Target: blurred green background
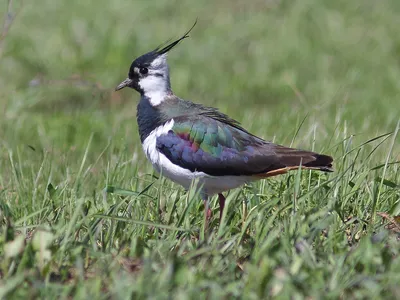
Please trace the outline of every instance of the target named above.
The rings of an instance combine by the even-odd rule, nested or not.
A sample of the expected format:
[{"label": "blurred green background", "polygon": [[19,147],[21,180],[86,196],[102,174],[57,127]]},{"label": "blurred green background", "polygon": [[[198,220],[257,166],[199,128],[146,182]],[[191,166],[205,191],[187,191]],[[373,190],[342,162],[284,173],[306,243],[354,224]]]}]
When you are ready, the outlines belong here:
[{"label": "blurred green background", "polygon": [[[334,156],[337,171],[333,176],[349,181],[331,188],[335,195],[310,198],[309,211],[330,211],[334,205],[338,214],[360,221],[352,232],[366,236],[368,242],[374,229],[366,230],[364,221],[380,227],[375,218],[378,209],[399,215],[398,165],[379,175],[373,168],[383,163],[400,161],[399,139],[390,137],[379,147],[368,145],[346,157],[348,150],[380,135],[395,131],[400,115],[400,0],[335,1],[321,0],[263,0],[179,1],[169,0],[145,1],[101,0],[95,1],[3,0],[0,9],[4,22],[0,40],[0,198],[4,220],[2,245],[12,238],[5,234],[13,223],[27,237],[35,226],[49,226],[56,245],[61,241],[61,248],[53,249],[50,269],[77,268],[89,261],[96,261],[94,274],[100,279],[88,287],[75,280],[76,291],[66,288],[65,296],[84,297],[89,295],[125,297],[131,287],[129,279],[124,277],[114,259],[126,242],[133,249],[143,241],[151,254],[136,253],[133,257],[155,259],[158,267],[152,265],[136,278],[144,289],[131,295],[161,297],[154,288],[176,291],[181,297],[198,296],[213,283],[222,289],[208,297],[238,296],[245,291],[254,298],[275,295],[291,295],[317,297],[329,292],[332,297],[348,295],[352,297],[391,296],[400,291],[395,284],[400,264],[397,253],[393,255],[392,269],[380,269],[382,261],[376,258],[387,255],[382,248],[376,249],[367,242],[355,255],[364,261],[344,262],[349,252],[344,238],[313,248],[316,264],[321,261],[319,272],[309,266],[297,276],[291,273],[299,265],[290,247],[298,237],[311,238],[307,241],[313,246],[315,234],[309,235],[309,228],[289,236],[280,244],[268,244],[271,261],[261,261],[262,254],[253,254],[253,244],[245,246],[238,243],[232,251],[229,261],[249,256],[253,258],[245,274],[239,275],[215,262],[213,271],[201,267],[201,276],[190,266],[174,281],[162,272],[155,282],[148,279],[164,267],[177,268],[176,257],[165,254],[176,247],[176,236],[160,237],[165,246],[153,246],[153,227],[112,225],[104,229],[100,255],[95,242],[78,238],[85,229],[74,224],[92,224],[93,218],[78,215],[83,206],[91,213],[104,212],[122,199],[116,197],[106,200],[100,193],[107,184],[140,192],[153,181],[151,165],[144,159],[137,131],[136,108],[139,96],[134,90],[112,91],[125,76],[133,59],[182,34],[198,19],[197,25],[186,40],[169,53],[172,88],[181,98],[216,107],[241,122],[244,127],[255,134],[282,144],[320,151]],[[157,217],[157,210],[174,197],[181,200],[178,213],[185,211],[186,196],[167,180],[147,190],[154,202],[146,198],[132,204],[136,215],[128,217],[175,225],[177,220],[170,216],[169,222]],[[19,264],[1,251],[0,282],[8,292],[20,286],[35,290],[30,296],[52,297],[44,287],[34,288],[25,280],[30,276],[40,281],[71,282],[49,278],[58,272],[25,273],[40,263],[32,262],[17,272],[12,268]],[[242,190],[249,199],[285,195],[285,176],[270,184],[260,183],[255,190]],[[297,218],[289,215],[269,226],[282,230]],[[343,219],[329,217],[337,233],[344,234]],[[235,216],[229,235],[240,232],[241,216]],[[383,176],[387,190],[373,192]],[[188,252],[196,258],[203,244],[196,245]],[[202,219],[201,208],[192,222],[198,225]],[[77,271],[67,278],[88,278]],[[360,273],[359,281],[352,283],[353,272]],[[330,279],[331,274],[336,274],[329,284],[317,278]],[[56,294],[63,288],[56,286],[52,291]],[[274,249],[279,249],[279,256],[272,256]],[[352,174],[342,173],[350,166]],[[299,221],[306,213],[299,210]],[[281,196],[290,203],[291,196]],[[376,202],[381,194],[385,200]],[[221,261],[227,257],[219,252]],[[376,273],[388,275],[375,278]],[[137,230],[133,235],[127,228]]]},{"label": "blurred green background", "polygon": [[[3,43],[0,69],[1,103],[7,122],[30,128],[28,136],[36,139],[39,124],[67,114],[78,135],[90,131],[99,131],[100,135],[121,135],[125,128],[135,137],[136,125],[133,118],[138,95],[131,90],[117,94],[112,91],[114,86],[125,77],[132,60],[167,40],[179,36],[198,18],[199,22],[191,37],[170,53],[172,83],[175,93],[185,99],[219,107],[265,138],[272,138],[280,127],[279,121],[308,115],[310,124],[318,123],[318,135],[331,134],[334,130],[338,119],[347,121],[350,133],[361,133],[373,136],[395,126],[399,115],[400,103],[397,98],[400,88],[399,57],[400,47],[399,40],[400,22],[397,17],[400,7],[397,1],[305,1],[155,1],[108,1],[100,2],[78,1],[25,1],[21,10]],[[49,142],[60,139],[58,123],[44,124]],[[109,131],[103,127],[112,128],[117,117],[124,118],[116,133]],[[278,139],[284,142],[293,135],[288,127],[285,134]],[[15,130],[10,131],[3,127],[2,136],[15,136]],[[21,2],[13,0],[13,12],[17,11]],[[101,123],[92,127],[87,122]],[[30,125],[22,125],[21,117]]]}]

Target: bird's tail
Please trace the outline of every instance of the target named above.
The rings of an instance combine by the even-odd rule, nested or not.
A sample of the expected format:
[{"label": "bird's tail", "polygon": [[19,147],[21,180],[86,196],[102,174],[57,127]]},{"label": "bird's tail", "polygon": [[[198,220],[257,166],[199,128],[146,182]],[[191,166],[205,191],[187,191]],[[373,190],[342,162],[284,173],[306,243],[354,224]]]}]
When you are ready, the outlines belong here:
[{"label": "bird's tail", "polygon": [[277,175],[283,174],[291,170],[295,170],[299,168],[300,165],[302,169],[308,169],[321,171],[328,172],[333,172],[333,166],[332,168],[333,159],[331,156],[320,154],[313,152],[278,146],[275,150],[276,155],[279,157],[279,167],[262,174],[258,174],[258,176],[263,177],[269,177]]}]

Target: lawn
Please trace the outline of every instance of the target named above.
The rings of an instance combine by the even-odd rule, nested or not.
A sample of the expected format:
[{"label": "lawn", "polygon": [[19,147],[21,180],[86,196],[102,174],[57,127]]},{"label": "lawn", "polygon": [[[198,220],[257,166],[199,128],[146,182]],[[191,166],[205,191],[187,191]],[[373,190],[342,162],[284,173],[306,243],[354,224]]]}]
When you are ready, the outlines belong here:
[{"label": "lawn", "polygon": [[[334,1],[322,0],[145,1],[100,0],[96,1],[6,0],[0,5],[0,15],[3,25],[0,35],[0,293],[0,299],[89,299],[229,299],[234,298],[331,299],[400,299],[400,14],[400,2],[395,0]],[[219,221],[217,197],[211,200],[213,215],[209,232],[204,232],[203,204],[195,193],[186,191],[154,172],[142,152],[136,121],[136,105],[140,96],[133,90],[114,91],[115,86],[125,78],[132,60],[168,40],[180,37],[198,18],[198,23],[188,38],[169,53],[172,88],[179,97],[218,108],[239,121],[252,133],[281,144],[317,151],[334,156],[334,173],[298,171],[254,183],[227,193],[226,214]]]}]

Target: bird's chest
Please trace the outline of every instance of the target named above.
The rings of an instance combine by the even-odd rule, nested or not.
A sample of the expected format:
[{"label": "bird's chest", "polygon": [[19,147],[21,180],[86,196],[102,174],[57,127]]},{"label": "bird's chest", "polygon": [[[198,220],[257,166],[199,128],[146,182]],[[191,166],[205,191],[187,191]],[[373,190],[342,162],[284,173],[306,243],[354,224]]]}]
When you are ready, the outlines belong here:
[{"label": "bird's chest", "polygon": [[157,149],[156,144],[156,138],[150,135],[144,141],[142,145],[142,147],[146,157],[151,163],[158,173],[159,171],[160,173],[160,153]]},{"label": "bird's chest", "polygon": [[154,131],[161,126],[167,121],[163,115],[158,108],[151,105],[147,97],[142,96],[140,101],[137,107],[137,120],[140,138],[143,144],[145,138],[149,136]]}]

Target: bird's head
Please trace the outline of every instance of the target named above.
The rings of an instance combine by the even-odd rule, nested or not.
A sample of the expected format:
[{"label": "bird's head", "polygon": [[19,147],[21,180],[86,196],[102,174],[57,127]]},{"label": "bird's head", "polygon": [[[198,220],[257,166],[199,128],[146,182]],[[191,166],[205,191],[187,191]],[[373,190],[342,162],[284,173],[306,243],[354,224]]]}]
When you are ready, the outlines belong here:
[{"label": "bird's head", "polygon": [[182,37],[163,47],[159,47],[135,59],[132,63],[127,78],[118,85],[115,89],[117,91],[126,87],[129,87],[134,89],[142,95],[151,97],[152,94],[164,95],[171,91],[169,73],[169,68],[167,62],[167,53],[182,40],[188,37],[189,33],[197,23],[197,20],[194,24]]}]

